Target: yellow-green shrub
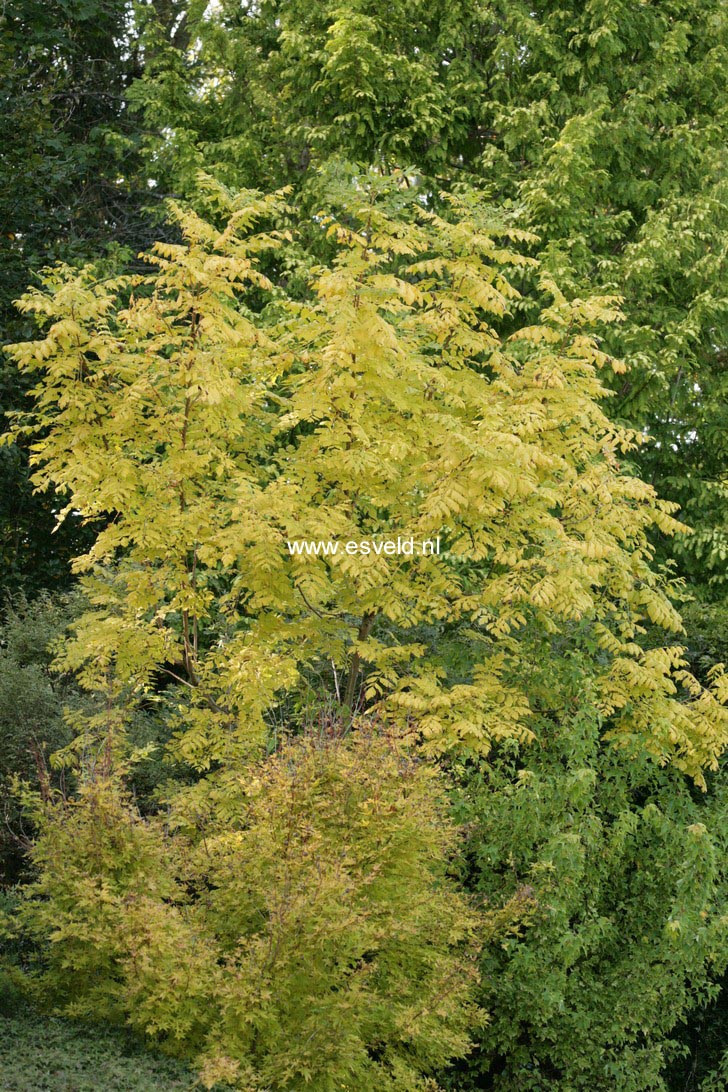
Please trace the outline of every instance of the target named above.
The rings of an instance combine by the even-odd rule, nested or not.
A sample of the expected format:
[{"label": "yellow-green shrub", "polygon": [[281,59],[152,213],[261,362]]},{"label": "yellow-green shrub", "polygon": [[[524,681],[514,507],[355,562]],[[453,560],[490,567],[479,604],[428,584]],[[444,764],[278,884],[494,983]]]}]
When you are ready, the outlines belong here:
[{"label": "yellow-green shrub", "polygon": [[113,779],[87,785],[77,802],[46,805],[40,818],[41,834],[34,852],[39,873],[20,917],[41,942],[45,966],[34,977],[35,988],[63,1011],[125,1021],[158,1040],[172,1053],[196,1057],[207,1083],[223,1078],[244,1089],[420,1089],[428,1072],[468,1050],[468,1031],[479,1018],[470,999],[476,982],[471,936],[485,924],[461,896],[446,869],[458,835],[445,813],[443,777],[384,736],[362,730],[345,738],[299,738],[255,766],[221,769],[182,794],[167,816],[142,820]]}]

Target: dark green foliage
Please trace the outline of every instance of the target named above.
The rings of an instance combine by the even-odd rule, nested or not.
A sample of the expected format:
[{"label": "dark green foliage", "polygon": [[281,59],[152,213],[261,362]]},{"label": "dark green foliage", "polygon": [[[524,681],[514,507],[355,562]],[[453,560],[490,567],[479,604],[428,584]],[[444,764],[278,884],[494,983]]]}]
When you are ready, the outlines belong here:
[{"label": "dark green foliage", "polygon": [[723,1092],[728,1085],[728,1003],[726,999],[728,976],[724,975],[721,985],[721,993],[712,1001],[691,1013],[689,1019],[676,1037],[680,1045],[675,1061],[667,1068],[666,1080],[670,1092]]},{"label": "dark green foliage", "polygon": [[728,183],[725,158],[728,44],[728,18],[723,3],[679,0],[659,4],[562,2],[556,3],[510,3],[501,5],[501,31],[492,56],[502,62],[482,119],[498,134],[475,168],[501,193],[521,204],[527,221],[543,237],[547,263],[579,293],[599,287],[623,294],[626,320],[621,330],[606,332],[605,348],[628,363],[628,374],[616,382],[613,414],[651,432],[657,442],[639,454],[639,470],[665,496],[680,502],[697,533],[676,545],[680,563],[693,582],[720,594],[728,556],[725,478],[727,463],[725,343],[728,332],[728,309],[725,298]]},{"label": "dark green foliage", "polygon": [[50,671],[51,653],[48,646],[63,630],[78,609],[71,598],[54,601],[45,595],[31,603],[21,596],[8,603],[0,630],[0,797],[3,801],[2,826],[0,830],[0,875],[5,883],[17,873],[29,831],[23,824],[19,807],[12,794],[13,781],[17,778],[37,784],[48,776],[48,756],[71,741],[72,733],[63,718],[64,704],[78,691],[69,677],[57,677]]},{"label": "dark green foliage", "polygon": [[[35,493],[29,479],[27,453],[24,447],[15,444],[0,447],[0,588],[12,595],[19,589],[26,589],[31,595],[44,589],[63,590],[71,586],[70,560],[90,541],[88,533],[73,516],[67,519],[51,539],[56,515],[62,506],[57,498]],[[0,402],[8,408],[21,394],[21,382],[14,367],[0,364],[0,384],[9,392]]]},{"label": "dark green foliage", "polygon": [[134,72],[134,60],[124,43],[130,11],[128,0],[13,0],[2,7],[2,83],[0,89],[5,105],[1,120],[3,190],[0,196],[4,234],[3,277],[16,296],[26,284],[28,271],[55,257],[87,256],[90,243],[97,252],[100,243],[135,238],[139,233],[139,200],[133,189],[139,185],[139,165],[124,91]]}]

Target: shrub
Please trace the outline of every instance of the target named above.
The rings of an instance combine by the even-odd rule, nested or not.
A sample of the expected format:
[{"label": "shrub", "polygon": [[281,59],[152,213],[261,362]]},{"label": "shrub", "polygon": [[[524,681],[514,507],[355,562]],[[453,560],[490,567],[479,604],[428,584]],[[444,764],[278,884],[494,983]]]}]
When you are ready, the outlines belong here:
[{"label": "shrub", "polygon": [[448,874],[448,862],[459,834],[446,817],[443,776],[410,756],[390,738],[364,729],[344,737],[300,737],[255,766],[219,769],[171,802],[168,820],[136,814],[119,780],[111,776],[84,785],[77,800],[40,805],[39,836],[33,855],[39,874],[20,911],[21,926],[42,943],[43,962],[30,977],[35,992],[65,1013],[125,1022],[153,1037],[170,1053],[196,1058],[207,1085],[223,1079],[245,1089],[378,1090],[426,1089],[428,1073],[469,1049],[468,1031],[479,1018],[471,999],[476,980],[472,934],[488,925],[466,902]]}]

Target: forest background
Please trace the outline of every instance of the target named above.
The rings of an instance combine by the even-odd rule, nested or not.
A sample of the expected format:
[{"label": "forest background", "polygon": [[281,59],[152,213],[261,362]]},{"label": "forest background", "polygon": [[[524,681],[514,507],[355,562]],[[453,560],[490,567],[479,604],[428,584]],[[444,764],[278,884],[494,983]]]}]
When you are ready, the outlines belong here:
[{"label": "forest background", "polygon": [[[723,2],[446,2],[8,2],[0,14],[2,402],[10,440],[1,448],[0,575],[5,594],[0,662],[5,1011],[51,1012],[134,1030],[214,1083],[258,1089],[722,1090],[728,1085],[725,715],[728,627],[726,12]],[[408,529],[444,536],[440,559],[311,560],[286,557],[286,538],[370,537]],[[32,1083],[6,1055],[7,1080]]]}]

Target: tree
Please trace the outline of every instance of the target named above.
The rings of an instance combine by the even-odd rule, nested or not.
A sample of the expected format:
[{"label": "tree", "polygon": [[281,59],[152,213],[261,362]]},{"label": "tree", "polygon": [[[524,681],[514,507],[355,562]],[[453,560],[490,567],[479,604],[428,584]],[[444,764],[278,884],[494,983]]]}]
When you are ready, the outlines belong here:
[{"label": "tree", "polygon": [[[494,170],[524,209],[526,222],[546,243],[545,262],[565,289],[582,293],[587,285],[624,296],[625,323],[606,337],[606,349],[625,360],[628,372],[616,382],[613,415],[655,437],[637,456],[641,473],[665,496],[679,501],[696,534],[676,540],[683,572],[700,588],[709,584],[720,597],[725,570],[725,377],[726,309],[723,289],[728,211],[723,145],[725,140],[725,71],[728,27],[724,5],[677,2],[666,5],[542,5],[510,4],[501,10],[503,34],[493,54],[504,62],[493,85],[484,120],[498,136],[480,160],[486,177]],[[661,542],[661,556],[676,549]]]},{"label": "tree", "polygon": [[[258,184],[247,163],[263,164],[267,177],[316,192],[315,166],[333,152],[384,163],[411,162],[441,190],[468,175],[544,241],[542,259],[567,296],[600,291],[621,295],[625,322],[602,327],[602,350],[626,363],[627,372],[607,380],[617,396],[609,403],[609,416],[655,438],[631,453],[641,476],[679,504],[694,533],[671,538],[652,532],[660,564],[675,558],[691,592],[707,604],[688,609],[688,654],[713,643],[725,614],[726,502],[725,267],[726,235],[725,114],[726,18],[723,4],[675,0],[667,4],[509,3],[426,5],[269,4],[240,15],[233,5],[220,5],[198,27],[202,48],[195,58],[196,88],[219,127],[205,132],[206,158],[235,183]],[[225,154],[255,133],[256,158]],[[163,141],[172,166],[178,137],[173,123]],[[151,111],[158,95],[150,81],[143,88]],[[470,661],[460,642],[450,659]],[[189,174],[186,192],[193,196],[195,183]],[[188,130],[182,135],[190,148],[195,138]]]},{"label": "tree", "polygon": [[[451,220],[422,210],[402,179],[356,178],[328,234],[339,242],[336,260],[316,276],[311,302],[288,301],[257,269],[257,254],[286,242],[276,230],[248,234],[252,223],[275,212],[276,198],[243,196],[222,232],[192,214],[179,213],[185,244],[158,244],[150,256],[151,277],[99,281],[93,269],[57,271],[21,305],[50,323],[44,338],[12,348],[20,368],[40,373],[30,431],[44,430],[32,454],[39,486],[68,490],[70,509],[108,524],[78,564],[94,610],[84,618],[62,661],[90,685],[102,685],[112,666],[120,683],[144,688],[156,666],[176,661],[189,695],[179,753],[202,767],[265,735],[265,713],[312,663],[349,671],[344,701],[351,706],[362,662],[367,664],[366,698],[384,700],[387,715],[404,727],[413,717],[431,749],[486,752],[496,738],[532,738],[518,632],[529,627],[554,635],[579,631],[600,662],[600,701],[612,734],[623,746],[645,748],[703,781],[703,766],[714,766],[724,745],[725,715],[717,699],[686,673],[679,648],[642,650],[634,641],[645,619],[679,632],[680,620],[649,565],[648,528],[676,529],[667,504],[621,468],[618,456],[636,437],[610,425],[597,403],[603,392],[595,368],[612,364],[583,327],[617,317],[609,299],[568,303],[548,278],[541,287],[553,297],[536,326],[512,323],[520,295],[507,277],[530,271],[535,262],[495,241],[500,233],[474,201],[453,199]],[[464,683],[450,686],[407,633],[431,617],[474,627],[482,650]],[[300,557],[285,544],[302,539],[375,539],[402,531],[420,540],[442,537],[444,554],[391,563],[383,556]],[[676,685],[686,688],[687,701],[675,700]],[[493,322],[516,327],[501,337]]]}]

